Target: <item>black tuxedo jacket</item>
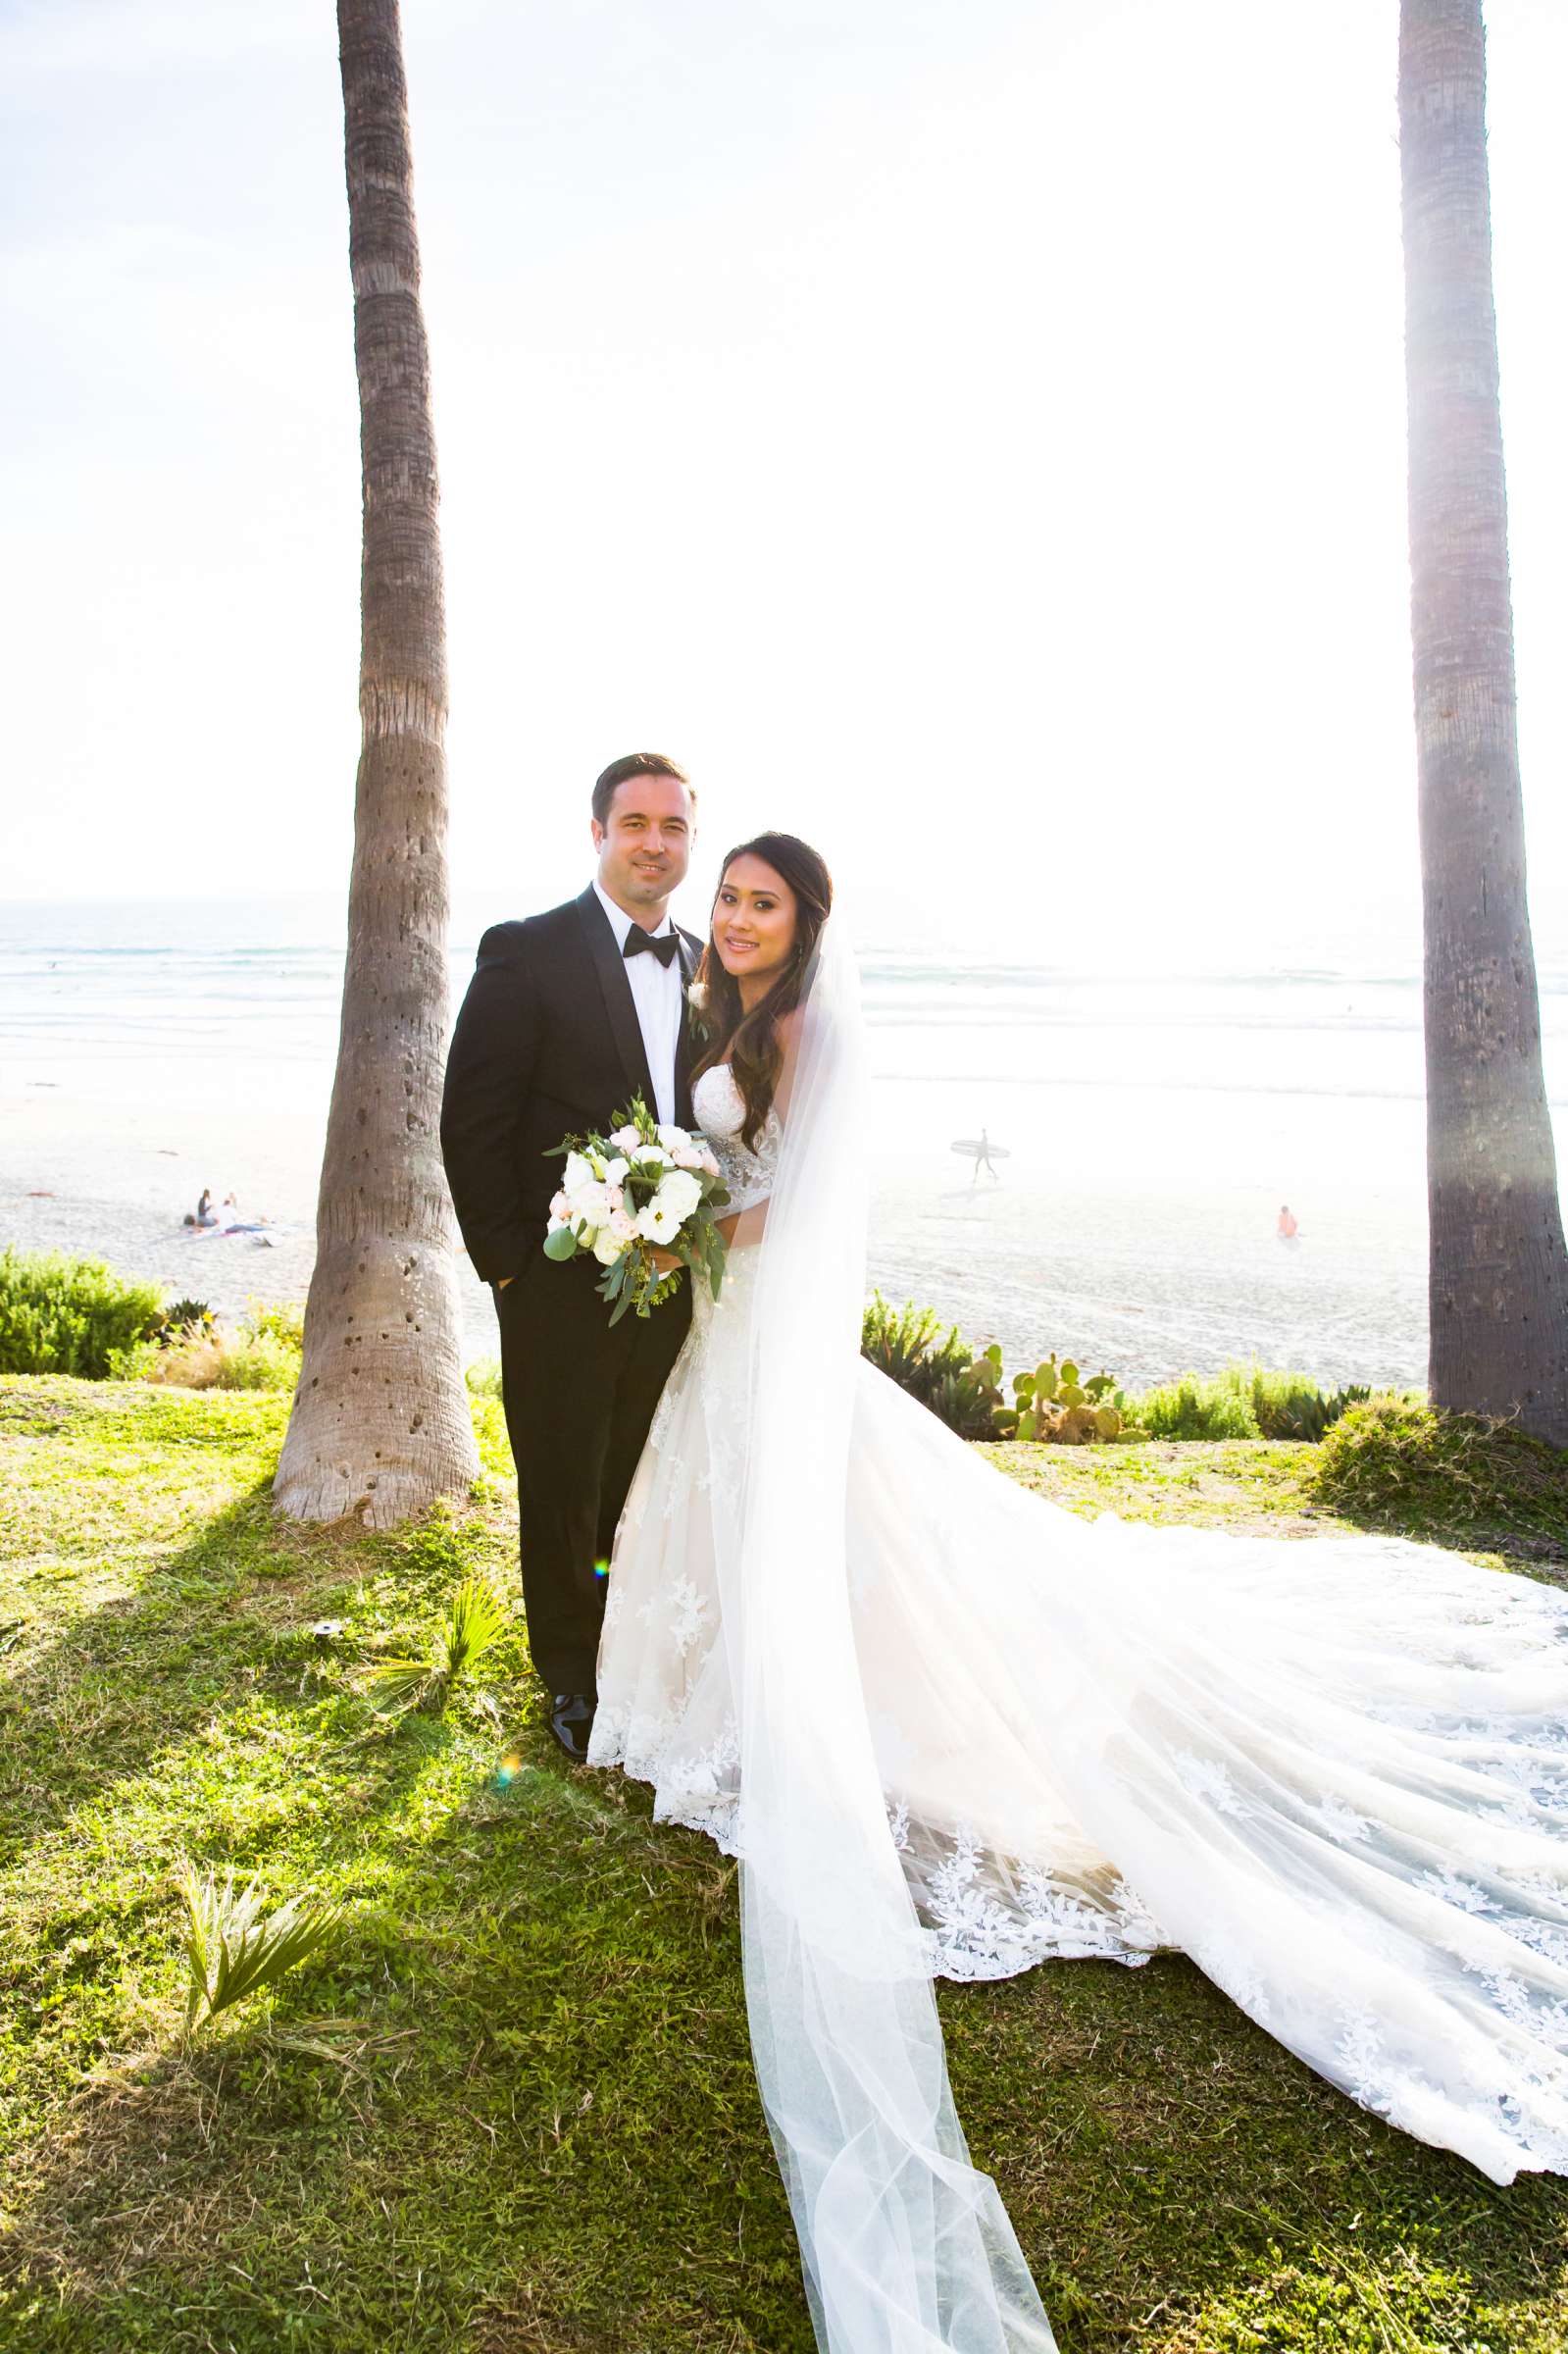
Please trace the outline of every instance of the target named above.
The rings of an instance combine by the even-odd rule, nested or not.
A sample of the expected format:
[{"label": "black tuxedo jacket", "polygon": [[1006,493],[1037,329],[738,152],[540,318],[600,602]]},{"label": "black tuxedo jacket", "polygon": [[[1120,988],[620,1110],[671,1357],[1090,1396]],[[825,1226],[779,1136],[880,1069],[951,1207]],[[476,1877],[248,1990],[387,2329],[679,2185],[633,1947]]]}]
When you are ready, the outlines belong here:
[{"label": "black tuxedo jacket", "polygon": [[[609,921],[591,885],[576,899],[537,916],[491,926],[480,942],[476,970],[454,1027],[444,1083],[439,1138],[458,1223],[473,1264],[484,1281],[515,1275],[541,1250],[551,1198],[560,1186],[563,1161],[545,1156],[570,1133],[604,1130],[636,1093],[655,1110],[655,1094],[626,967]],[[682,1019],[676,1064],[676,1121],[691,1126],[690,1073],[695,1054],[689,1018]],[[679,957],[683,984],[694,976],[701,943],[678,928]]]}]

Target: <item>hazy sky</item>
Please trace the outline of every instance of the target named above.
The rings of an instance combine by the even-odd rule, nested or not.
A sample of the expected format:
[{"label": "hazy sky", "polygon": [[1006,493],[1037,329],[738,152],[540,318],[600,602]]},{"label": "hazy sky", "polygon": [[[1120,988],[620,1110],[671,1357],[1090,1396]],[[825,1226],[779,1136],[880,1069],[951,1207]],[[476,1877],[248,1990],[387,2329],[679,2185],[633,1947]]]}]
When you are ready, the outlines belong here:
[{"label": "hazy sky", "polygon": [[[1397,0],[404,0],[449,600],[454,882],[505,914],[547,903],[582,879],[588,782],[610,756],[648,744],[689,763],[702,790],[700,874],[731,839],[770,822],[814,836],[888,929],[992,940],[1002,953],[1216,959],[1331,946],[1381,913],[1391,956],[1414,947],[1417,900],[1405,538],[1401,293],[1395,105]],[[357,732],[358,450],[334,18],[330,0],[0,0],[0,141],[5,149],[4,627],[13,679],[0,896],[341,890],[346,876]],[[1568,956],[1567,467],[1568,337],[1561,295],[1568,13],[1561,0],[1494,0],[1490,9],[1493,192],[1526,785],[1540,947]]]}]

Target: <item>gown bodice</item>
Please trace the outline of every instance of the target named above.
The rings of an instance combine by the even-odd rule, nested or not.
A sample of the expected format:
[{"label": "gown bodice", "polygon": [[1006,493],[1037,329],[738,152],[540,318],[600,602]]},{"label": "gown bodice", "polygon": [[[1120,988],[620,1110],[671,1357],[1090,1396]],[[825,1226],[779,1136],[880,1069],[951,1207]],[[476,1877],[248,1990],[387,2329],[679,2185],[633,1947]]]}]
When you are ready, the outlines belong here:
[{"label": "gown bodice", "polygon": [[713,1150],[731,1198],[724,1214],[752,1207],[768,1198],[773,1190],[783,1136],[782,1122],[771,1105],[753,1151],[743,1143],[740,1132],[744,1116],[744,1102],[729,1063],[720,1063],[701,1073],[692,1090],[693,1108],[700,1128]]}]

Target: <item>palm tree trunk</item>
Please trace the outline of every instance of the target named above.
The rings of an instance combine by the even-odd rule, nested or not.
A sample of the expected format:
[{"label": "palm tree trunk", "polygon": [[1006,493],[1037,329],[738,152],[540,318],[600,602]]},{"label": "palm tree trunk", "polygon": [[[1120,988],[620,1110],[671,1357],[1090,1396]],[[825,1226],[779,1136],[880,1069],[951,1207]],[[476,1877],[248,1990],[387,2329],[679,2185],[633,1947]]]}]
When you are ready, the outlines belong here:
[{"label": "palm tree trunk", "polygon": [[391,1526],[441,1493],[466,1493],[479,1467],[462,1360],[451,1210],[439,1152],[438,1120],[447,1013],[446,677],[437,488],[397,0],[338,0],[363,477],[361,727],[340,1039],[318,1203],[318,1254],[307,1305],[303,1368],[273,1493],[279,1508],[295,1518],[332,1519],[354,1511],[371,1526]]},{"label": "palm tree trunk", "polygon": [[1553,1444],[1568,1446],[1568,1267],[1542,1057],[1539,998],[1527,904],[1485,126],[1485,62],[1481,0],[1402,0],[1399,95],[1405,264],[1412,616],[1424,904],[1432,1403],[1442,1407],[1508,1417]]}]

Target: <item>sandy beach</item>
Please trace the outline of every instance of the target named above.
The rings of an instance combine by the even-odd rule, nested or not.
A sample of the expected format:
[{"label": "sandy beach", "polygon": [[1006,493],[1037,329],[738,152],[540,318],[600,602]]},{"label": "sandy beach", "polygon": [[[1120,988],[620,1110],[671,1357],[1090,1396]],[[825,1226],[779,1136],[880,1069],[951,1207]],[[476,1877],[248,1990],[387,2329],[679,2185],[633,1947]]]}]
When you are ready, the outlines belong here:
[{"label": "sandy beach", "polygon": [[[263,1115],[229,1106],[145,1108],[105,1098],[95,1100],[58,1083],[0,1094],[0,1239],[27,1250],[61,1250],[100,1256],[121,1271],[157,1280],[174,1296],[200,1298],[232,1325],[253,1298],[272,1304],[305,1300],[315,1259],[316,1180],[324,1132],[324,1110],[271,1108]],[[269,1220],[265,1235],[199,1232],[180,1223],[206,1185],[219,1201],[232,1187],[247,1217]],[[469,1359],[494,1354],[494,1316],[490,1294],[459,1255]]]},{"label": "sandy beach", "polygon": [[[1419,1384],[1426,1358],[1426,1236],[1419,987],[1372,968],[1105,979],[1051,969],[870,949],[863,956],[874,1080],[870,1281],[894,1300],[930,1304],[978,1347],[995,1339],[1014,1367],[1055,1351],[1107,1369],[1128,1388],[1251,1356],[1336,1383]],[[237,1319],[249,1299],[303,1301],[313,1265],[316,1196],[336,1039],[342,950],[315,914],[292,904],[169,912],[126,904],[0,911],[0,1242],[94,1254]],[[1552,971],[1543,997],[1549,1086],[1560,1111],[1568,1085],[1568,972]],[[197,1234],[180,1223],[204,1186],[269,1222],[265,1236]],[[495,1354],[491,1296],[461,1260],[469,1359]],[[952,1148],[984,1128],[1003,1151],[992,1176]],[[454,1001],[472,971],[472,944],[452,947]],[[1295,1244],[1275,1238],[1282,1200],[1301,1224]]]},{"label": "sandy beach", "polygon": [[[870,1276],[891,1299],[928,1301],[978,1346],[995,1338],[1016,1365],[1055,1349],[1089,1356],[1128,1382],[1147,1382],[1189,1365],[1208,1370],[1237,1356],[1302,1363],[1321,1378],[1415,1382],[1423,1376],[1425,1265],[1419,1203],[1314,1189],[1312,1224],[1293,1248],[1274,1239],[1272,1197],[1256,1184],[1217,1191],[1063,1188],[1033,1155],[1015,1154],[995,1181],[939,1151],[909,1155],[878,1171]],[[27,1249],[80,1252],[207,1303],[231,1323],[251,1300],[303,1301],[314,1261],[315,1194],[325,1109],[270,1107],[264,1114],[220,1101],[155,1109],[63,1082],[13,1089],[0,1098],[0,1238]],[[179,1222],[206,1184],[219,1199],[232,1186],[246,1214],[270,1219],[266,1235],[197,1233]],[[469,1360],[495,1354],[491,1295],[459,1257]]]}]

